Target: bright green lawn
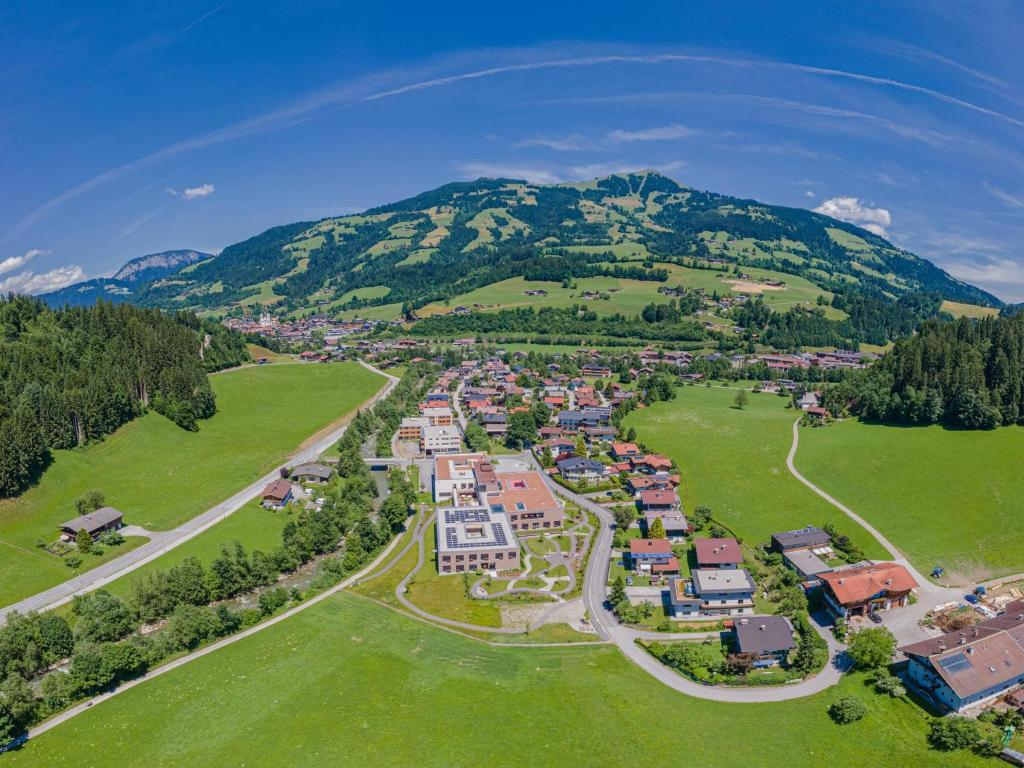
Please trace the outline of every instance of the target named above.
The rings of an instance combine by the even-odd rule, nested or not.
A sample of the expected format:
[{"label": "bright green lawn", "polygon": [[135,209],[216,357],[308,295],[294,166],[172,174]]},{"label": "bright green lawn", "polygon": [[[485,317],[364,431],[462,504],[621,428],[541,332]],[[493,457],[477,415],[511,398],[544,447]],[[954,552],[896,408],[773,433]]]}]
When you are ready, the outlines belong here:
[{"label": "bright green lawn", "polygon": [[733,406],[736,389],[696,386],[677,389],[677,400],[634,411],[625,419],[625,428],[635,427],[640,441],[674,459],[682,471],[681,499],[687,512],[699,504],[711,507],[714,517],[734,529],[748,544],[767,543],[771,533],[812,524],[820,526],[832,521],[863,548],[867,556],[882,558],[886,553],[868,533],[796,480],[788,472],[785,461],[791,442],[791,427],[797,412],[785,407],[786,399],[768,394],[750,394],[748,407],[741,411]]},{"label": "bright green lawn", "polygon": [[219,555],[222,545],[240,541],[250,553],[257,549],[268,552],[280,546],[282,529],[289,520],[294,520],[294,513],[272,511],[263,508],[258,501],[253,501],[210,528],[158,558],[107,585],[105,589],[119,596],[125,597],[131,594],[133,582],[156,570],[167,570],[194,555],[207,567]]},{"label": "bright green lawn", "polygon": [[[503,767],[674,765],[791,768],[826,766],[977,766],[988,764],[966,752],[939,755],[926,748],[927,717],[912,704],[875,695],[858,675],[820,695],[778,704],[720,704],[686,697],[664,686],[624,659],[612,645],[565,648],[493,648],[410,619],[343,593],[264,631],[102,703],[2,759],[13,768],[71,766],[118,768],[165,766],[311,766],[471,766],[486,756],[499,756]],[[834,725],[825,710],[838,696],[854,692],[869,705],[869,715],[853,725]],[[656,718],[637,719],[637,701]],[[728,733],[728,744],[707,735]]]},{"label": "bright green lawn", "polygon": [[36,539],[54,540],[58,524],[74,516],[74,499],[92,489],[102,491],[108,504],[124,512],[125,522],[154,530],[167,530],[216,505],[276,466],[312,434],[340,418],[371,396],[384,383],[382,378],[355,363],[250,367],[211,376],[219,411],[195,432],[186,432],[154,412],[133,421],[99,443],[78,450],[58,451],[39,484],[17,499],[0,502],[0,604],[7,604],[64,581],[71,574],[62,561],[35,548]]},{"label": "bright green lawn", "polygon": [[990,431],[950,431],[937,426],[905,428],[866,424],[852,420],[822,428],[802,430],[796,466],[810,479],[872,523],[926,573],[939,564],[953,577],[961,577],[965,582],[1024,571],[1024,529],[1021,525],[1021,503],[1024,498],[1024,474],[1020,465],[1024,454],[1024,428],[1010,427]]}]

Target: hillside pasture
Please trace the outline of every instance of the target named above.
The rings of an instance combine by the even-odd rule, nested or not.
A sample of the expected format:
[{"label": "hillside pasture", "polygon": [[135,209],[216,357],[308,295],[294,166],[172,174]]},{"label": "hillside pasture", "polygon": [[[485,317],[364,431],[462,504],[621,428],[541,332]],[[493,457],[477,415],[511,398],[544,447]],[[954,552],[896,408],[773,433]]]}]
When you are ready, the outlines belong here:
[{"label": "hillside pasture", "polygon": [[344,417],[383,385],[383,378],[355,363],[250,366],[210,377],[219,411],[193,432],[184,431],[154,411],[137,418],[100,442],[77,449],[57,452],[38,484],[17,498],[0,501],[0,604],[7,604],[59,583],[73,574],[60,559],[36,547],[37,541],[54,541],[59,524],[75,516],[75,499],[90,490],[103,492],[107,504],[123,511],[126,523],[157,531],[172,528],[226,499],[279,464],[313,434]]}]

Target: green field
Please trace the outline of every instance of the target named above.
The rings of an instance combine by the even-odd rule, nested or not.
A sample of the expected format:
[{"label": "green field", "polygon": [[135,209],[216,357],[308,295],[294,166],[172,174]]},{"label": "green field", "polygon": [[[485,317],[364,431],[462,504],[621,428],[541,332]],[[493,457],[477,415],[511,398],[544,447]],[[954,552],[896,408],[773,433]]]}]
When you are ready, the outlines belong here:
[{"label": "green field", "polygon": [[741,411],[733,406],[736,389],[697,386],[679,388],[677,400],[636,410],[625,419],[624,427],[635,427],[640,441],[674,459],[680,467],[682,480],[680,492],[685,511],[702,504],[711,508],[715,518],[731,528],[749,544],[766,543],[772,532],[831,522],[860,545],[868,557],[884,558],[885,552],[870,534],[797,481],[788,472],[785,461],[791,442],[791,427],[797,412],[785,407],[787,400],[771,394],[751,394],[749,407]]},{"label": "green field", "polygon": [[281,532],[287,522],[294,519],[294,514],[264,509],[258,501],[253,501],[210,528],[156,559],[108,584],[105,589],[121,597],[128,597],[132,591],[132,584],[155,570],[166,570],[179,564],[189,557],[197,557],[206,567],[219,555],[222,545],[240,541],[249,552],[258,549],[268,553],[281,545]]},{"label": "green field", "polygon": [[940,307],[941,311],[947,312],[957,318],[963,317],[980,318],[997,316],[1000,311],[996,308],[983,306],[950,301],[944,301]]},{"label": "green field", "polygon": [[990,431],[949,431],[938,426],[905,428],[866,424],[852,420],[802,432],[796,464],[802,473],[873,524],[927,574],[936,564],[945,567],[950,576],[968,582],[1024,571],[1024,530],[1021,526],[1021,501],[1024,497],[1024,475],[1021,471],[1021,460],[1024,455],[1024,428],[1008,427]]},{"label": "green field", "polygon": [[[264,631],[102,703],[2,758],[12,768],[87,765],[93,768],[178,765],[204,766],[468,766],[494,755],[507,767],[673,765],[716,766],[752,765],[764,768],[834,765],[980,766],[986,763],[965,751],[941,755],[926,748],[927,716],[913,704],[873,694],[858,674],[819,696],[777,704],[722,704],[689,698],[664,686],[624,659],[612,645],[565,648],[494,648],[407,618],[344,593]],[[869,715],[853,725],[835,726],[825,713],[832,700],[853,692],[869,704]],[[638,702],[651,717],[637,718]],[[708,734],[728,733],[728,744]]]},{"label": "green field", "polygon": [[88,490],[100,490],[109,504],[124,512],[125,522],[153,530],[169,529],[214,506],[275,467],[311,435],[335,421],[369,398],[384,382],[380,377],[355,363],[250,367],[211,376],[219,411],[195,432],[186,432],[155,412],[138,418],[99,443],[71,451],[58,451],[40,483],[15,500],[0,501],[0,604],[6,604],[66,580],[72,572],[56,557],[36,548],[37,539],[54,540],[58,524],[75,516],[74,500]]},{"label": "green field", "polygon": [[[657,263],[656,267],[667,269],[671,275],[665,283],[608,277],[581,278],[575,281],[576,288],[564,288],[557,282],[529,281],[519,277],[498,282],[452,298],[447,305],[435,303],[417,311],[421,317],[445,312],[453,307],[479,304],[492,311],[510,307],[541,306],[569,307],[575,304],[583,304],[600,314],[620,313],[631,316],[638,314],[649,302],[666,303],[670,298],[658,292],[659,286],[675,287],[681,285],[691,289],[703,288],[709,295],[717,290],[720,295],[739,291],[730,281],[736,277],[723,271],[691,269],[672,264]],[[750,267],[743,270],[754,279],[765,278],[784,280],[787,286],[781,290],[765,289],[761,295],[770,306],[780,311],[802,304],[813,304],[819,295],[832,296],[801,277]],[[584,300],[581,295],[586,291],[609,292],[610,299]],[[547,290],[547,296],[526,296],[523,291],[538,289]],[[826,313],[831,317],[844,317],[842,312],[825,306]]]}]

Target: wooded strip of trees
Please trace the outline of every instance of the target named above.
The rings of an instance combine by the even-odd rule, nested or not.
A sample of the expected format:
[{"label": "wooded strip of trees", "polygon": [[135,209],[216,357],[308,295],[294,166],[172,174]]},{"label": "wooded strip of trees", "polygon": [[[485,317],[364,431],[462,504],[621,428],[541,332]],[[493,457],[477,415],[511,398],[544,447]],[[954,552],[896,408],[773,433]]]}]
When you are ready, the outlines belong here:
[{"label": "wooded strip of trees", "polygon": [[212,415],[217,407],[205,373],[238,364],[249,357],[242,337],[187,312],[170,315],[129,305],[100,302],[93,306],[53,310],[37,299],[12,295],[0,299],[0,498],[21,493],[44,468],[51,449],[70,448],[105,436],[150,407],[186,429],[195,429],[198,421]]},{"label": "wooded strip of trees", "polygon": [[942,423],[958,428],[989,429],[1001,425],[1024,424],[1024,315],[976,320],[964,318],[951,323],[934,320],[923,324],[916,335],[897,343],[892,351],[869,369],[825,391],[825,406],[837,414],[847,409],[868,419],[916,424]]}]

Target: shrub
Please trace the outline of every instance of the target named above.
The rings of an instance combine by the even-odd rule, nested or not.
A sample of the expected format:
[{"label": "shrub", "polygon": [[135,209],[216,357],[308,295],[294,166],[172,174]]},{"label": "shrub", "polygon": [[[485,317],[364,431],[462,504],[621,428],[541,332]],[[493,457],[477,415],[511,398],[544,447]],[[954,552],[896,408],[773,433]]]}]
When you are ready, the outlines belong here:
[{"label": "shrub", "polygon": [[828,714],[837,724],[848,724],[860,720],[866,715],[868,710],[866,705],[858,698],[854,696],[844,696],[836,701],[829,707]]},{"label": "shrub", "polygon": [[109,530],[99,536],[99,543],[103,545],[111,547],[118,546],[124,543],[124,538],[122,534],[117,531]]},{"label": "shrub", "polygon": [[979,730],[975,721],[961,716],[952,717],[938,718],[931,720],[928,741],[933,748],[942,751],[949,751],[972,748],[979,742]]},{"label": "shrub", "polygon": [[874,685],[876,692],[886,694],[893,698],[899,698],[906,694],[906,690],[899,678],[885,670],[881,670],[876,676],[874,680]]},{"label": "shrub", "polygon": [[855,633],[850,640],[847,652],[857,669],[876,669],[886,665],[890,662],[896,647],[896,639],[886,627],[876,627],[863,629]]},{"label": "shrub", "polygon": [[64,562],[66,566],[72,569],[76,569],[80,567],[82,563],[82,557],[76,554],[71,554],[64,558]]}]

